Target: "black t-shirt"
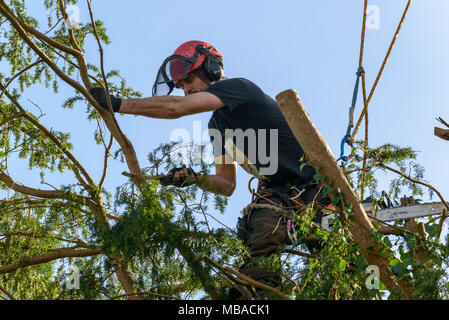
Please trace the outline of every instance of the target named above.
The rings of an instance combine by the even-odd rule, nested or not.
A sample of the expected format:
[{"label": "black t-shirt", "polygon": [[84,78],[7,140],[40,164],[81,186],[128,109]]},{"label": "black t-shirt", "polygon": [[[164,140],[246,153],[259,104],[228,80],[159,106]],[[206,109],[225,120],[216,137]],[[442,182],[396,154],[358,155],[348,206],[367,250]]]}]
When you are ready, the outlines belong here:
[{"label": "black t-shirt", "polygon": [[204,90],[216,96],[224,103],[225,107],[215,110],[208,124],[210,137],[214,150],[214,156],[217,161],[225,153],[251,174],[261,179],[265,179],[277,183],[284,183],[288,181],[296,185],[304,184],[312,180],[315,172],[311,166],[304,166],[300,171],[300,160],[304,154],[303,150],[292,133],[286,121],[275,100],[268,96],[255,83],[243,78],[233,78],[217,82]]}]

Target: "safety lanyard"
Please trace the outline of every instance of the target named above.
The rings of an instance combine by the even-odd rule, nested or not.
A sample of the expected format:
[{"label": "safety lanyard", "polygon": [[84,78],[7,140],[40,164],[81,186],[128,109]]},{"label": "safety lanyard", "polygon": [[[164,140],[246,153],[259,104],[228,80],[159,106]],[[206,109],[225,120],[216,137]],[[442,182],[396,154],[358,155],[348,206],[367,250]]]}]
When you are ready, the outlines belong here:
[{"label": "safety lanyard", "polygon": [[358,93],[359,89],[359,85],[361,76],[364,71],[363,67],[359,67],[356,73],[357,76],[354,88],[351,107],[350,106],[349,113],[349,121],[346,134],[343,138],[341,142],[340,149],[340,158],[336,161],[341,160],[345,163],[349,160],[351,156],[345,156],[344,153],[344,148],[346,143],[348,143],[351,147],[353,143],[350,143],[351,139],[351,131],[354,126],[353,121],[353,116],[357,100]]}]

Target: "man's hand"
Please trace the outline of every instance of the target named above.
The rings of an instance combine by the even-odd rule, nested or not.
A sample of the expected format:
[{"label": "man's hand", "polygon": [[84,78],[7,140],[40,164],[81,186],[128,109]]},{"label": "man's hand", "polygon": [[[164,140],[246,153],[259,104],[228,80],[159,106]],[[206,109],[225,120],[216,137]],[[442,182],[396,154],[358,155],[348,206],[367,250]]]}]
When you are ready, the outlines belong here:
[{"label": "man's hand", "polygon": [[160,179],[161,184],[165,186],[171,185],[179,187],[184,187],[192,185],[197,182],[197,174],[193,169],[184,167],[179,168],[175,168],[169,171],[166,176]]},{"label": "man's hand", "polygon": [[[100,87],[95,87],[89,90],[90,93],[95,99],[104,109],[109,110],[107,100],[106,90],[104,88]],[[117,98],[111,94],[110,96],[112,107],[114,112],[118,112],[120,108],[122,103],[122,99],[118,98]]]}]

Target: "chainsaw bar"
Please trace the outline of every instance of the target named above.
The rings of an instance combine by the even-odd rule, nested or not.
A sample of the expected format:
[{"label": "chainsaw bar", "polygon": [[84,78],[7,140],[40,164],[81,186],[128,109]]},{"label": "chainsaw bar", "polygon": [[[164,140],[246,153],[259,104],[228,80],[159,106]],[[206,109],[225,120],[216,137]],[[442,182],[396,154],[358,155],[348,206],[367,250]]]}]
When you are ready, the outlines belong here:
[{"label": "chainsaw bar", "polygon": [[[404,206],[392,208],[387,208],[373,212],[372,203],[362,203],[366,213],[369,217],[373,217],[377,219],[385,222],[406,219],[418,218],[440,214],[442,214],[445,207],[442,202],[436,202],[432,203],[428,203],[415,205]],[[333,220],[336,216],[336,213],[335,213],[324,216],[322,219],[321,226],[324,230],[330,231],[333,224]]]}]

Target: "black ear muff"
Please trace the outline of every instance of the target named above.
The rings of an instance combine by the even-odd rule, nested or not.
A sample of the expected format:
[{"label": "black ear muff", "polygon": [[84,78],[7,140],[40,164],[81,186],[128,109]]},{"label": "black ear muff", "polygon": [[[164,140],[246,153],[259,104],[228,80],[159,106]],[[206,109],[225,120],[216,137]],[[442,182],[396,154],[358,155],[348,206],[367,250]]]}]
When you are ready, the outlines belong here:
[{"label": "black ear muff", "polygon": [[207,75],[211,81],[215,82],[221,79],[223,75],[223,65],[220,59],[218,58],[209,51],[203,44],[200,44],[196,46],[197,53],[198,52],[206,56],[204,63],[203,61],[204,70],[206,71]]}]

